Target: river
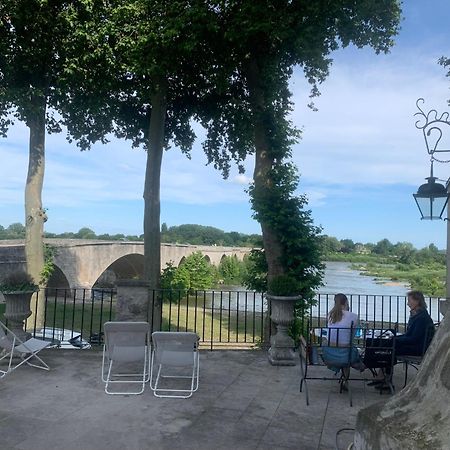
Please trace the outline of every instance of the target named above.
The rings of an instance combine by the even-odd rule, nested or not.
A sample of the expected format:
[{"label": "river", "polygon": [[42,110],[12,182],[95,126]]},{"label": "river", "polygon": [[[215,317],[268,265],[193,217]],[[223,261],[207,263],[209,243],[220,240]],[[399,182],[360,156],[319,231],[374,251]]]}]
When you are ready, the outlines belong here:
[{"label": "river", "polygon": [[[405,283],[378,280],[369,276],[361,275],[359,271],[351,269],[351,263],[343,262],[327,262],[324,277],[324,285],[318,289],[319,294],[317,305],[313,307],[312,312],[314,316],[325,317],[332,306],[334,294],[341,292],[349,296],[352,310],[358,314],[361,320],[374,321],[384,321],[406,323],[409,315],[405,296],[410,286]],[[231,292],[226,294],[222,302],[222,307],[250,311],[261,311],[262,303],[262,298],[260,294],[245,293],[236,291],[246,291],[243,287],[234,286],[229,288]],[[435,322],[439,317],[437,299],[431,299],[429,310]],[[214,305],[219,307],[219,303],[215,295]]]},{"label": "river", "polygon": [[369,276],[361,275],[359,271],[351,269],[351,263],[345,262],[326,262],[326,266],[324,280],[324,285],[318,289],[319,293],[328,294],[335,294],[341,292],[347,294],[362,294],[373,295],[396,296],[404,296],[409,289],[409,285],[404,283],[391,282],[388,280],[381,282]]},{"label": "river", "polygon": [[[349,295],[394,296],[405,296],[409,286],[403,283],[395,283],[387,281],[383,283],[368,276],[361,275],[359,271],[351,269],[351,263],[345,262],[325,262],[326,266],[324,276],[324,285],[318,289],[319,294],[335,294],[341,292]],[[235,308],[237,302],[239,309],[245,309],[245,294],[241,292],[237,295],[237,291],[245,291],[245,287],[241,286],[224,286],[223,291],[231,291],[231,308]],[[255,294],[255,310],[261,310],[261,294]],[[247,295],[247,309],[253,309],[253,296]],[[228,305],[229,299],[228,295],[224,297],[223,303]]]}]

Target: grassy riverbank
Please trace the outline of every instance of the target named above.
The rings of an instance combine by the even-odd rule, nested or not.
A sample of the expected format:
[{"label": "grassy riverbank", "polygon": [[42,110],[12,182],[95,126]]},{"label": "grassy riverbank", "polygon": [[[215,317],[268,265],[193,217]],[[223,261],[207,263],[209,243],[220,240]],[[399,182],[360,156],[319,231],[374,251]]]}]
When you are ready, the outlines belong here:
[{"label": "grassy riverbank", "polygon": [[[196,306],[181,302],[180,307],[176,304],[163,303],[163,322],[162,329],[166,331],[193,331],[198,333],[204,344],[223,342],[222,346],[254,347],[260,345],[263,320],[260,312],[229,311],[217,308],[204,308],[202,304]],[[115,302],[102,304],[95,303],[68,305],[48,303],[46,310],[45,328],[63,328],[82,332],[83,338],[88,341],[91,333],[99,333],[103,328],[103,323],[115,319]],[[5,304],[0,304],[0,320],[4,321]]]},{"label": "grassy riverbank", "polygon": [[[426,296],[441,297],[445,296],[446,262],[446,253],[432,244],[419,250],[407,242],[390,243],[386,238],[374,245],[368,244],[354,244],[346,242],[346,246],[342,247],[345,241],[341,241],[341,247],[339,251],[328,251],[324,257],[329,261],[343,261],[352,263],[352,268],[360,271],[361,274],[384,280],[398,281],[408,283],[412,289],[423,291]],[[332,237],[327,239],[332,241]]]},{"label": "grassy riverbank", "polygon": [[361,258],[356,261],[351,259],[352,269],[360,271],[361,275],[373,277],[382,280],[398,281],[408,283],[413,290],[421,290],[426,296],[441,297],[445,297],[445,291],[446,272],[444,264],[435,263],[431,263],[419,265],[415,264],[405,264],[392,262],[386,262],[385,258],[382,262],[376,260],[376,258],[372,258],[368,261]]}]

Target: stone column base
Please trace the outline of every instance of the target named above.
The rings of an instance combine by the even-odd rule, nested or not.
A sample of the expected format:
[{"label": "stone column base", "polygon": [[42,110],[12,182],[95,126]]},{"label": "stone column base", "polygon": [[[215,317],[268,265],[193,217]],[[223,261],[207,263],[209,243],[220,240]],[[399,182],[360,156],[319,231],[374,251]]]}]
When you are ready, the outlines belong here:
[{"label": "stone column base", "polygon": [[295,353],[292,348],[277,348],[271,347],[268,352],[268,359],[271,365],[284,366],[296,366],[295,357]]},{"label": "stone column base", "polygon": [[141,280],[117,280],[117,287],[116,321],[149,321],[149,306],[148,283]]}]

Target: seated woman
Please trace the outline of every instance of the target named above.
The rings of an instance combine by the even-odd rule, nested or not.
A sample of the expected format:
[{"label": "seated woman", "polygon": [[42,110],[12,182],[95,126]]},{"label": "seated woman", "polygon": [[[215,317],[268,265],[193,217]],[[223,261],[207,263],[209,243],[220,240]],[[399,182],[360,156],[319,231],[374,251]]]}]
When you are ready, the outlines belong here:
[{"label": "seated woman", "polygon": [[358,316],[349,310],[349,304],[346,295],[339,293],[334,296],[334,306],[328,316],[328,345],[322,348],[322,354],[325,364],[332,370],[336,372],[342,368],[348,367],[349,363],[353,368],[362,369],[362,365],[359,354],[356,348],[351,345],[358,323]]},{"label": "seated woman", "polygon": [[427,348],[433,337],[434,331],[434,325],[432,320],[427,311],[427,306],[422,292],[418,291],[410,291],[407,295],[407,303],[410,309],[410,316],[405,334],[401,335],[396,338],[396,355],[408,355],[421,356]]},{"label": "seated woman", "polygon": [[[410,316],[405,334],[397,336],[395,340],[395,355],[408,355],[421,356],[424,352],[433,338],[434,330],[434,325],[432,320],[427,311],[427,306],[422,292],[418,291],[411,291],[407,293],[407,304],[410,309]],[[377,379],[369,383],[369,385],[374,385],[376,389],[388,389],[385,380],[392,377],[392,368],[388,366],[384,370],[384,372],[379,372]],[[364,362],[367,367],[379,367],[365,358]]]}]

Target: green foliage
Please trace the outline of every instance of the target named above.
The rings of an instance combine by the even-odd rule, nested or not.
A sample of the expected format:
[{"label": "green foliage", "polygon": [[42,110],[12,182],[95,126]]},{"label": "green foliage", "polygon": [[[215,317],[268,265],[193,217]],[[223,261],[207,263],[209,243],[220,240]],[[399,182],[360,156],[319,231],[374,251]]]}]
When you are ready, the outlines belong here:
[{"label": "green foliage", "polygon": [[294,278],[290,276],[286,275],[282,275],[272,278],[268,283],[268,293],[272,295],[279,296],[294,296],[300,293],[302,288],[300,283]]},{"label": "green foliage", "polygon": [[173,266],[173,263],[168,263],[161,276],[161,285],[162,289],[171,290],[179,290],[192,292],[196,290],[203,290],[211,288],[216,281],[217,275],[215,268],[208,263],[201,252],[195,252],[184,259],[184,262],[177,268]]},{"label": "green foliage", "polygon": [[341,249],[340,247],[340,251],[343,253],[350,253],[354,251],[355,249],[355,243],[350,239],[344,239],[340,241]]},{"label": "green foliage", "polygon": [[161,277],[161,289],[169,291],[171,290],[176,291],[181,291],[185,293],[189,288],[189,278],[186,278],[185,273],[180,273],[177,268],[173,264],[173,262],[168,262],[162,272]]},{"label": "green foliage", "polygon": [[195,245],[209,245],[232,246],[243,246],[252,247],[257,245],[260,236],[256,235],[248,235],[236,232],[225,232],[214,227],[191,224],[183,224],[183,225],[167,227],[164,223],[161,228],[161,238],[162,242],[166,242],[183,243]]},{"label": "green foliage", "polygon": [[81,228],[74,236],[75,238],[80,239],[95,239],[96,237],[96,235],[94,231],[89,228],[85,227],[83,228]]},{"label": "green foliage", "polygon": [[267,262],[265,256],[264,251],[260,249],[252,249],[246,261],[247,270],[243,278],[243,283],[246,288],[253,290],[257,292],[267,292]]},{"label": "green foliage", "polygon": [[[244,247],[257,247],[261,246],[261,236],[256,234],[247,234],[236,232],[227,232],[213,227],[191,224],[168,227],[166,224],[162,224],[161,231],[162,242],[171,243],[198,245],[212,245]],[[143,235],[125,235],[120,233],[112,235],[105,233],[98,235],[91,229],[87,227],[83,227],[77,232],[71,232],[55,233],[45,232],[45,238],[78,239],[94,239],[115,241],[115,240],[138,241],[143,241]],[[14,223],[5,228],[0,225],[0,239],[21,239],[25,238],[25,227],[19,223]]]},{"label": "green foliage", "polygon": [[4,293],[25,292],[34,291],[38,290],[38,286],[34,282],[33,278],[25,271],[16,271],[4,277],[0,284],[0,292]]},{"label": "green foliage", "polygon": [[274,230],[281,245],[281,263],[284,270],[284,274],[297,280],[299,284],[299,294],[306,300],[312,300],[316,289],[321,283],[324,267],[322,261],[320,234],[320,228],[313,225],[310,211],[303,209],[307,203],[306,197],[294,195],[299,180],[294,166],[281,160],[278,166],[272,169],[270,176],[273,182],[270,188],[258,190],[253,186],[249,188],[254,217],[259,221]]},{"label": "green foliage", "polygon": [[56,254],[56,248],[48,244],[44,244],[44,265],[40,275],[41,275],[40,285],[46,285],[49,279],[53,273],[55,268],[54,262],[54,258]]},{"label": "green foliage", "polygon": [[387,239],[383,239],[376,244],[373,250],[373,254],[374,253],[385,256],[391,253],[393,249],[393,244]]},{"label": "green foliage", "polygon": [[246,271],[246,266],[245,262],[239,261],[236,256],[224,256],[221,261],[218,268],[218,275],[222,284],[229,285],[237,285],[241,284],[244,278]]},{"label": "green foliage", "polygon": [[[450,58],[448,57],[444,57],[444,56],[439,59],[439,64],[441,65],[448,70],[447,72],[446,77],[450,77]],[[450,100],[448,100],[449,105],[450,104]]]},{"label": "green foliage", "polygon": [[409,264],[401,263],[390,264],[373,262],[365,264],[364,271],[360,273],[373,277],[402,281],[410,284],[411,289],[423,291],[426,296],[445,297],[445,284],[446,274],[445,265],[430,261],[432,262],[417,264],[413,263]]},{"label": "green foliage", "polygon": [[20,223],[14,223],[9,225],[6,229],[2,226],[0,226],[0,239],[24,239],[25,237],[25,227]]},{"label": "green foliage", "polygon": [[62,117],[56,115],[54,110],[59,110],[58,98],[62,98],[64,91],[63,73],[71,37],[77,34],[70,16],[75,4],[79,6],[81,2],[69,1],[23,0],[1,0],[0,9],[0,135],[6,136],[8,129],[17,118],[31,128],[44,106],[46,128],[49,133],[61,132]]},{"label": "green foliage", "polygon": [[342,250],[342,245],[340,241],[336,238],[332,236],[323,235],[321,238],[322,242],[322,250],[325,255],[338,252]]}]

